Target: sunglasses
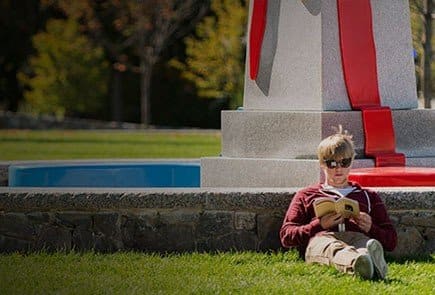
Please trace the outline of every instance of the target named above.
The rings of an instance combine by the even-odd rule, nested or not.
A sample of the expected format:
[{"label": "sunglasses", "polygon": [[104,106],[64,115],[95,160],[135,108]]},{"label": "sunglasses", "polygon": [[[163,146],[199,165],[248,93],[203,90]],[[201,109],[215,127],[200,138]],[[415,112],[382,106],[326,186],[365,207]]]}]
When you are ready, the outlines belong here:
[{"label": "sunglasses", "polygon": [[338,167],[347,168],[351,165],[352,161],[352,158],[344,158],[346,159],[339,160],[339,161],[331,159],[329,160],[324,160],[324,162],[329,169],[333,169]]}]

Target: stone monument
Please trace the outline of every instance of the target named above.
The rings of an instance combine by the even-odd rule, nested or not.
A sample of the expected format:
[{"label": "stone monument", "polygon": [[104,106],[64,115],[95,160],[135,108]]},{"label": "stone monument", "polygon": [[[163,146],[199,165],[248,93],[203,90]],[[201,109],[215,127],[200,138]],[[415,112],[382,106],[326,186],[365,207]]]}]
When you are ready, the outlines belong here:
[{"label": "stone monument", "polygon": [[220,157],[201,158],[201,187],[301,187],[318,181],[321,176],[316,155],[317,146],[322,139],[335,132],[333,127],[340,124],[352,134],[356,145],[357,156],[352,168],[364,168],[380,166],[435,167],[435,110],[417,109],[416,83],[411,36],[409,4],[407,0],[255,0],[250,2],[247,55],[243,109],[222,112],[222,152]]}]

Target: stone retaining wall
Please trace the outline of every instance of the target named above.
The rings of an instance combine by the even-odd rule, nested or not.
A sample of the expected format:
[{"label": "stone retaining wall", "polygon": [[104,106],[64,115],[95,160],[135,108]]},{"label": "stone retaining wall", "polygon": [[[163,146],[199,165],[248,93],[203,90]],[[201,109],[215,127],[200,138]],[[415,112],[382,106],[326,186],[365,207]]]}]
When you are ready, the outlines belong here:
[{"label": "stone retaining wall", "polygon": [[[103,251],[132,250],[166,252],[178,251],[249,250],[275,250],[280,248],[278,233],[285,212],[296,189],[284,190],[238,190],[204,189],[176,190],[90,189],[72,189],[68,190],[52,189],[35,189],[31,190],[0,188],[0,252],[67,249]],[[379,190],[399,233],[399,247],[390,255],[398,257],[420,254],[435,253],[435,188],[425,189],[393,190]]]},{"label": "stone retaining wall", "polygon": [[4,186],[8,186],[8,168],[10,164],[8,163],[4,164],[0,163],[0,187]]}]

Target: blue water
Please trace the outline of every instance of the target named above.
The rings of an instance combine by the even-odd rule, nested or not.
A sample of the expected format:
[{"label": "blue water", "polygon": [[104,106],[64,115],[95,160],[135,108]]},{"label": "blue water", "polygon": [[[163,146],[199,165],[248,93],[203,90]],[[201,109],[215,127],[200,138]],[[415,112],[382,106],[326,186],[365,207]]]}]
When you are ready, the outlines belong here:
[{"label": "blue water", "polygon": [[19,164],[9,166],[9,187],[133,187],[200,187],[200,162],[173,162],[109,163],[85,163],[63,164]]}]

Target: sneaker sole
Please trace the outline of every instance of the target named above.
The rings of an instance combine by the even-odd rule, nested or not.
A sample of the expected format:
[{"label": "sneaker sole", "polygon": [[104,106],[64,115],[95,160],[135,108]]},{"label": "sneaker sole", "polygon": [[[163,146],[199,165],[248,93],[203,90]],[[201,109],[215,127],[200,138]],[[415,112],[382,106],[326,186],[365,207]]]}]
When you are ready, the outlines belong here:
[{"label": "sneaker sole", "polygon": [[361,255],[357,257],[357,258],[354,265],[354,271],[356,275],[365,279],[372,279],[374,274],[374,269],[372,260],[370,256],[371,255]]},{"label": "sneaker sole", "polygon": [[385,279],[386,276],[388,271],[388,267],[384,257],[384,253],[383,248],[379,241],[372,239],[367,242],[367,248],[370,255],[372,259],[377,274],[381,279]]}]

